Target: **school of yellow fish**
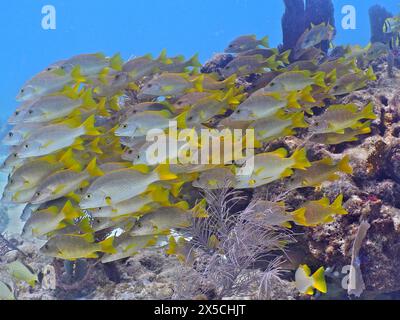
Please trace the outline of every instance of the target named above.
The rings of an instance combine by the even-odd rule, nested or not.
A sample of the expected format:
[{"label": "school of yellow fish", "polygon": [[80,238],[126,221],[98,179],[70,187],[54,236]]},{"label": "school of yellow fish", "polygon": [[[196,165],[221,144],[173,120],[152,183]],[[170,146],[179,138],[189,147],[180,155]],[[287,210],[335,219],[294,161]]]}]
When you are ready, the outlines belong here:
[{"label": "school of yellow fish", "polygon": [[[207,217],[198,214],[202,202],[189,204],[181,199],[181,186],[217,189],[229,180],[235,189],[255,188],[282,179],[288,180],[288,189],[319,186],[326,181],[338,179],[340,173],[352,174],[347,157],[338,162],[328,158],[314,162],[308,162],[305,148],[298,149],[290,155],[285,148],[266,153],[260,147],[276,139],[297,134],[299,129],[308,131],[310,142],[334,145],[357,140],[359,136],[370,132],[371,120],[376,119],[372,104],[362,106],[335,103],[339,97],[365,87],[368,81],[377,79],[371,69],[363,70],[357,67],[357,56],[348,52],[335,60],[321,58],[323,53],[315,46],[332,37],[332,27],[324,24],[310,28],[301,37],[294,53],[295,62],[289,63],[290,51],[282,53],[270,47],[266,38],[259,40],[252,36],[243,36],[234,40],[225,51],[235,58],[217,74],[203,74],[198,71],[200,64],[196,56],[186,61],[183,57],[168,57],[164,51],[157,59],[149,55],[123,61],[119,55],[108,57],[100,53],[80,55],[54,63],[25,83],[17,97],[21,104],[9,120],[13,127],[2,142],[10,147],[10,154],[1,168],[9,171],[9,180],[3,195],[3,201],[26,205],[32,213],[23,227],[23,236],[48,240],[41,249],[43,254],[61,259],[98,258],[104,263],[132,256],[144,247],[167,244],[171,231],[189,226],[195,216]],[[146,139],[148,132],[155,129],[169,134],[171,121],[176,121],[179,130],[188,129],[189,135],[201,129],[255,129],[255,155],[235,161],[222,150],[224,160],[216,164],[175,163],[170,155],[157,163],[147,161],[146,154],[151,145]],[[283,211],[279,221],[305,226],[313,226],[332,221],[335,215],[346,214],[340,195],[332,204],[327,198],[308,202],[293,212]],[[253,74],[260,74],[254,89],[245,91],[235,80]],[[178,144],[178,149],[185,153],[193,146],[201,146],[203,142],[193,137]],[[255,164],[251,174],[238,176],[238,170],[250,160]],[[308,284],[303,291],[311,292]],[[246,146],[242,139],[240,150]]]}]

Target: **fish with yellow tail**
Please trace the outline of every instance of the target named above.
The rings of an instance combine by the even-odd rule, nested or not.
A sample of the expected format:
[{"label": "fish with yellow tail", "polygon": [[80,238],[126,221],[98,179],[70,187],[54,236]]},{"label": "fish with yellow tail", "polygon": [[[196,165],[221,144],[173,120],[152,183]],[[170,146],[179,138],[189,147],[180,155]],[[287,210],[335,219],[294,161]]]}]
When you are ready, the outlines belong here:
[{"label": "fish with yellow tail", "polygon": [[115,253],[108,253],[104,255],[101,259],[101,263],[107,263],[123,259],[132,256],[136,254],[141,250],[148,247],[161,247],[167,243],[167,237],[162,235],[152,235],[136,236],[132,236],[127,232],[119,236],[114,239]]},{"label": "fish with yellow tail", "polygon": [[130,236],[136,236],[145,235],[170,233],[170,229],[177,228],[184,228],[190,226],[193,218],[193,214],[189,209],[189,205],[183,201],[176,204],[172,205],[168,207],[163,207],[155,210],[151,212],[145,214],[139,219],[130,232]]},{"label": "fish with yellow tail", "polygon": [[224,67],[221,72],[224,78],[228,78],[234,75],[241,76],[248,75],[254,73],[263,73],[267,67],[269,70],[275,70],[284,65],[282,62],[276,60],[277,56],[274,55],[266,59],[261,55],[247,56],[242,55],[235,58]]},{"label": "fish with yellow tail", "polygon": [[25,264],[18,260],[15,261],[10,263],[6,265],[7,270],[10,275],[15,279],[25,282],[31,286],[32,287],[34,287],[38,282],[38,278],[37,274],[33,271],[31,267]]},{"label": "fish with yellow tail", "polygon": [[86,192],[83,196],[80,202],[80,207],[83,209],[88,209],[106,206],[111,206],[115,204],[129,199],[146,191],[151,184],[160,181],[174,180],[178,177],[169,171],[169,165],[161,165],[159,166],[151,172],[149,172],[150,168],[142,165],[137,165],[129,168],[113,171],[98,178],[91,184]]},{"label": "fish with yellow tail", "polygon": [[335,85],[331,89],[329,93],[335,96],[339,96],[354,92],[365,87],[368,81],[374,81],[378,80],[371,66],[366,72],[361,70],[355,73],[346,74],[338,79]]},{"label": "fish with yellow tail", "polygon": [[310,166],[310,164],[307,158],[305,149],[296,150],[291,157],[287,157],[288,153],[286,149],[282,148],[269,153],[259,154],[245,160],[247,164],[253,167],[252,173],[248,174],[238,175],[239,169],[238,167],[236,171],[236,178],[237,182],[235,187],[238,189],[247,188],[255,188],[292,175],[293,173],[293,169],[298,169],[303,170]]},{"label": "fish with yellow tail", "polygon": [[93,158],[84,170],[81,170],[81,166],[79,164],[75,167],[69,169],[57,171],[46,178],[38,187],[30,202],[33,204],[39,204],[69,195],[81,186],[89,184],[87,180],[91,177],[97,177],[103,175],[103,172],[97,167],[96,158]]},{"label": "fish with yellow tail", "polygon": [[197,91],[203,91],[202,83],[203,79],[201,75],[195,78],[196,79],[191,79],[189,75],[185,73],[163,73],[157,76],[152,79],[142,87],[140,91],[139,96],[143,96],[158,97],[162,96],[166,97],[173,96],[180,96],[194,89]]},{"label": "fish with yellow tail", "polygon": [[17,152],[19,158],[26,158],[47,155],[64,148],[71,147],[81,150],[83,149],[83,141],[80,137],[84,135],[90,135],[95,136],[101,134],[94,126],[95,119],[93,114],[81,124],[79,119],[73,119],[60,123],[50,125],[43,127],[34,133],[26,140],[22,143]]},{"label": "fish with yellow tail", "polygon": [[322,293],[327,293],[327,287],[325,279],[325,271],[323,267],[319,268],[315,273],[311,275],[311,269],[306,265],[300,265],[295,274],[295,284],[300,293],[310,295],[314,295],[314,289]]},{"label": "fish with yellow tail", "polygon": [[260,46],[265,47],[269,47],[269,38],[266,36],[259,40],[257,39],[256,35],[245,35],[237,38],[231,42],[225,50],[226,53],[242,53],[251,50],[256,49]]},{"label": "fish with yellow tail", "polygon": [[310,127],[310,131],[314,134],[333,133],[337,133],[344,134],[346,129],[350,128],[353,129],[357,129],[363,126],[363,123],[359,120],[368,119],[375,120],[377,117],[374,112],[374,107],[373,103],[370,103],[366,106],[360,112],[357,105],[353,104],[333,105],[328,108],[321,116],[315,117],[313,119]]},{"label": "fish with yellow tail", "polygon": [[31,237],[41,238],[51,232],[61,229],[65,227],[69,224],[73,224],[74,220],[82,215],[81,211],[73,207],[72,203],[68,200],[60,211],[57,206],[53,206],[34,212],[25,224],[22,231],[22,235],[25,239],[29,239]]},{"label": "fish with yellow tail", "polygon": [[293,190],[294,189],[306,187],[319,187],[323,183],[327,181],[334,181],[340,178],[339,173],[352,174],[353,172],[352,168],[349,163],[349,156],[345,155],[340,161],[335,162],[329,157],[318,161],[312,162],[310,167],[305,170],[300,170],[295,172],[293,176],[290,177],[289,189]]},{"label": "fish with yellow tail", "polygon": [[311,227],[317,226],[325,223],[329,223],[334,221],[334,215],[345,215],[349,213],[342,207],[343,196],[341,193],[335,200],[331,205],[329,199],[325,197],[319,200],[315,201],[309,201],[304,204],[301,208],[291,213],[293,217],[293,221],[298,225],[304,226]]},{"label": "fish with yellow tail", "polygon": [[92,259],[98,258],[98,252],[109,253],[117,253],[113,245],[114,237],[110,237],[103,241],[96,243],[93,234],[89,233],[87,234],[59,234],[52,237],[40,248],[40,252],[47,256],[68,260],[74,260],[82,258]]}]

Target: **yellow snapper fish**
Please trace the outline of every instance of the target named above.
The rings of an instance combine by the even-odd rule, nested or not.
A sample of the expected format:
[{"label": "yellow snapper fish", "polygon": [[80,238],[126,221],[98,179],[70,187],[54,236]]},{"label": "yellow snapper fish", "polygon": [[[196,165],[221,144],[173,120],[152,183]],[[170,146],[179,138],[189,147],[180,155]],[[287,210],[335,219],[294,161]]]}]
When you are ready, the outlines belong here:
[{"label": "yellow snapper fish", "polygon": [[198,101],[202,99],[210,96],[214,94],[211,92],[203,91],[205,92],[200,92],[194,91],[196,92],[190,92],[184,95],[177,100],[173,105],[174,109],[178,111],[182,111],[188,107],[192,106],[194,104]]},{"label": "yellow snapper fish", "polygon": [[38,123],[49,122],[70,115],[72,112],[80,107],[84,107],[88,106],[92,107],[96,107],[96,102],[92,99],[90,90],[84,92],[79,94],[72,89],[66,89],[62,93],[41,97],[29,106],[25,115],[21,121],[25,123]]},{"label": "yellow snapper fish", "polygon": [[5,188],[6,191],[11,191],[15,192],[20,190],[24,190],[32,188],[36,186],[45,178],[52,173],[62,168],[63,164],[58,161],[57,157],[53,155],[49,155],[49,156],[37,159],[24,164],[15,170],[10,177],[7,185]]},{"label": "yellow snapper fish", "polygon": [[155,170],[150,173],[144,173],[140,171],[141,169],[134,167],[110,172],[96,179],[90,186],[81,200],[80,205],[81,209],[88,209],[114,205],[115,204],[132,198],[146,191],[150,185],[158,181],[166,181],[178,178],[175,174],[170,173],[168,165],[160,165]]},{"label": "yellow snapper fish", "polygon": [[135,82],[143,78],[151,76],[160,71],[161,66],[167,63],[171,63],[173,62],[166,58],[166,53],[167,52],[163,51],[158,59],[153,59],[151,55],[149,54],[139,57],[134,58],[129,60],[123,65],[122,70],[123,72],[128,74],[131,81]]},{"label": "yellow snapper fish", "polygon": [[11,202],[17,204],[22,204],[29,203],[32,198],[34,195],[37,189],[37,187],[33,187],[33,188],[22,190],[20,190],[16,192],[4,192],[3,195],[2,201],[6,201]]},{"label": "yellow snapper fish", "polygon": [[167,243],[167,238],[164,236],[151,235],[137,236],[130,236],[128,232],[126,232],[119,236],[114,239],[114,246],[117,252],[113,254],[105,254],[101,259],[101,263],[107,263],[119,260],[130,257],[138,253],[142,249],[149,247],[156,247],[164,245]]},{"label": "yellow snapper fish", "polygon": [[[235,74],[223,80],[219,80],[219,78],[217,75],[209,74],[202,74],[203,79],[202,86],[204,90],[212,91],[229,89],[234,87],[236,83],[237,77]],[[195,79],[195,76],[193,76],[193,79]]]},{"label": "yellow snapper fish", "polygon": [[25,282],[31,286],[32,287],[34,287],[37,282],[38,284],[38,277],[36,273],[28,266],[24,264],[18,260],[15,261],[10,263],[6,265],[9,274],[15,279]]},{"label": "yellow snapper fish", "polygon": [[210,190],[218,189],[222,189],[224,186],[228,185],[231,187],[235,187],[235,179],[236,181],[235,175],[230,168],[221,167],[223,168],[215,168],[201,172],[198,178],[192,182],[193,187]]},{"label": "yellow snapper fish", "polygon": [[258,48],[260,46],[264,47],[268,47],[269,45],[269,38],[265,37],[259,40],[256,39],[258,38],[254,35],[245,35],[237,38],[231,42],[225,50],[226,53],[240,53]]},{"label": "yellow snapper fish", "polygon": [[317,134],[311,137],[310,141],[317,143],[325,144],[330,145],[335,145],[340,144],[345,142],[349,142],[358,141],[358,136],[367,134],[371,133],[371,121],[366,121],[363,125],[358,128],[353,129],[351,128],[346,128],[343,134],[339,133],[333,133]]},{"label": "yellow snapper fish", "polygon": [[267,142],[279,137],[292,135],[295,133],[294,129],[299,128],[305,128],[309,126],[304,120],[304,112],[299,112],[299,113],[288,115],[283,114],[282,116],[279,115],[255,121],[249,126],[250,129],[254,129],[255,135],[257,141]]},{"label": "yellow snapper fish", "polygon": [[71,193],[82,185],[90,177],[95,177],[100,176],[104,173],[96,166],[96,158],[94,158],[83,171],[80,166],[58,171],[55,172],[42,181],[42,183],[38,186],[36,191],[30,202],[33,204],[39,204],[60,198]]},{"label": "yellow snapper fish", "polygon": [[376,60],[378,58],[382,56],[387,54],[389,49],[388,45],[380,42],[376,42],[371,44],[367,47],[367,50],[363,56],[365,60],[370,61]]},{"label": "yellow snapper fish", "polygon": [[293,221],[298,225],[310,227],[314,227],[323,224],[332,222],[335,220],[333,216],[336,215],[345,215],[349,213],[342,207],[343,196],[341,193],[335,200],[331,205],[328,198],[326,197],[316,201],[309,201],[304,204],[301,208],[291,213],[293,217]]},{"label": "yellow snapper fish", "polygon": [[172,113],[176,111],[167,103],[165,102],[142,102],[131,106],[130,106],[124,110],[123,111],[122,118],[127,118],[131,116],[131,115],[138,114],[138,113],[150,111],[151,112],[157,112],[162,111]]},{"label": "yellow snapper fish", "polygon": [[262,118],[267,118],[275,115],[279,111],[284,109],[288,104],[285,98],[284,100],[279,93],[264,93],[260,92],[252,95],[237,107],[233,114],[229,116],[229,119],[233,121],[253,121]]},{"label": "yellow snapper fish", "polygon": [[69,75],[61,76],[55,73],[55,69],[54,71],[39,74],[24,84],[16,98],[16,100],[21,102],[36,99],[42,96],[57,92],[61,90],[65,87],[73,83],[74,79]]},{"label": "yellow snapper fish", "polygon": [[347,59],[343,57],[338,59],[325,61],[325,62],[318,66],[318,70],[322,72],[324,72],[328,75],[329,74],[335,70],[336,76],[338,78],[340,78],[347,74],[359,72],[361,70],[357,67],[356,60],[354,59]]},{"label": "yellow snapper fish", "polygon": [[325,72],[318,72],[313,75],[310,71],[304,70],[302,71],[291,71],[283,73],[272,80],[263,90],[265,92],[287,92],[298,91],[302,90],[311,85],[318,86],[322,88],[326,88],[325,77]]},{"label": "yellow snapper fish", "polygon": [[191,107],[188,111],[181,114],[177,117],[178,125],[183,128],[196,128],[199,124],[206,123],[213,117],[219,114],[224,114],[227,109],[232,105],[236,105],[240,103],[240,98],[243,96],[236,96],[232,88],[225,95],[221,92],[212,95],[201,99],[191,106]]},{"label": "yellow snapper fish", "polygon": [[0,300],[15,300],[15,296],[11,287],[11,286],[6,283],[2,281],[0,281]]},{"label": "yellow snapper fish", "polygon": [[99,133],[94,126],[95,119],[93,114],[81,124],[77,119],[73,119],[67,122],[54,124],[43,127],[32,134],[23,142],[18,151],[18,157],[23,158],[35,157],[49,154],[64,148],[72,146],[75,148],[82,149],[82,140],[79,138],[84,135],[99,135]]},{"label": "yellow snapper fish", "polygon": [[254,73],[263,73],[267,67],[269,70],[275,70],[282,66],[283,66],[282,62],[276,60],[276,55],[269,57],[271,58],[266,59],[261,55],[255,55],[253,56],[239,56],[235,58],[224,67],[221,71],[222,77],[227,78],[235,74],[238,76],[243,76],[248,75]]},{"label": "yellow snapper fish", "polygon": [[296,150],[291,157],[287,157],[288,153],[286,149],[282,148],[269,153],[258,154],[251,158],[246,160],[246,164],[249,161],[254,164],[252,173],[249,175],[238,175],[238,170],[236,173],[237,182],[236,187],[238,189],[255,188],[259,186],[267,184],[285,177],[291,176],[293,173],[293,169],[297,169],[304,170],[311,165],[307,159],[305,149]]},{"label": "yellow snapper fish", "polygon": [[115,135],[121,137],[139,137],[146,136],[148,132],[153,129],[160,129],[162,130],[168,128],[170,123],[173,119],[171,113],[166,110],[161,111],[146,111],[133,114],[123,121],[115,131]]},{"label": "yellow snapper fish", "polygon": [[4,137],[2,141],[3,144],[9,146],[19,146],[23,141],[27,139],[34,133],[40,130],[40,129],[44,126],[38,123],[27,124],[21,123],[19,123],[15,126],[9,131],[7,133]]},{"label": "yellow snapper fish", "polygon": [[349,156],[345,156],[339,161],[335,162],[329,157],[318,161],[312,162],[310,167],[303,171],[297,171],[292,175],[290,179],[289,188],[315,187],[319,187],[323,183],[327,181],[335,181],[341,177],[337,173],[342,172],[348,174],[352,174],[353,172],[352,168],[349,163]]},{"label": "yellow snapper fish", "polygon": [[318,25],[311,25],[311,28],[307,29],[302,35],[299,39],[296,45],[295,50],[296,53],[295,58],[297,58],[303,54],[305,50],[315,46],[319,44],[323,41],[328,41],[332,40],[333,36],[334,36],[335,30],[332,26],[327,23],[322,23]]},{"label": "yellow snapper fish", "polygon": [[183,56],[179,56],[175,58],[169,59],[168,63],[163,64],[159,67],[162,72],[177,73],[185,72],[189,67],[193,67],[197,68],[202,67],[202,65],[199,61],[199,55],[195,54],[193,57],[186,61],[185,60]]},{"label": "yellow snapper fish", "polygon": [[106,218],[113,218],[129,214],[139,213],[151,209],[159,203],[164,204],[169,204],[169,190],[165,189],[160,186],[155,186],[149,192],[142,194],[136,196],[127,200],[117,203],[111,206],[108,206],[90,209],[90,212],[93,217]]},{"label": "yellow snapper fish", "polygon": [[8,119],[8,124],[16,125],[17,124],[21,122],[28,111],[29,107],[36,102],[39,98],[38,99],[30,100],[24,102],[19,105],[13,113]]},{"label": "yellow snapper fish", "polygon": [[337,133],[344,134],[346,128],[356,129],[362,127],[364,124],[358,121],[364,119],[369,119],[373,120],[377,118],[374,112],[374,107],[373,103],[369,103],[365,108],[358,112],[358,106],[354,104],[340,105],[333,105],[329,107],[322,115],[313,118],[311,123],[310,130],[313,134],[333,133]]},{"label": "yellow snapper fish", "polygon": [[356,72],[358,73],[353,73],[347,74],[338,79],[336,83],[332,88],[329,93],[336,96],[344,95],[358,90],[364,88],[367,84],[368,81],[376,81],[377,78],[371,66],[366,72],[362,71]]},{"label": "yellow snapper fish", "polygon": [[112,253],[117,253],[113,246],[114,237],[110,237],[103,241],[96,243],[93,234],[89,233],[80,235],[74,234],[62,234],[56,235],[48,240],[40,249],[40,252],[44,255],[65,260],[74,260],[82,258],[92,259],[98,258],[97,252]]},{"label": "yellow snapper fish", "polygon": [[81,212],[73,207],[70,201],[68,200],[60,211],[57,206],[53,206],[34,212],[24,225],[22,232],[22,236],[26,239],[33,237],[40,238],[44,236],[53,231],[61,229],[67,226],[67,223],[72,225],[73,220],[81,216]]},{"label": "yellow snapper fish", "polygon": [[192,222],[193,214],[188,208],[188,204],[186,202],[182,202],[176,204],[172,206],[159,208],[152,212],[147,213],[142,216],[133,227],[130,232],[130,236],[136,236],[158,234],[169,233],[170,229],[177,228],[184,228],[189,226]]},{"label": "yellow snapper fish", "polygon": [[139,96],[144,96],[157,97],[180,96],[186,93],[192,89],[196,89],[198,91],[203,91],[202,86],[202,77],[200,76],[194,80],[190,79],[189,75],[182,73],[163,73],[156,76],[144,85],[140,91]]},{"label": "yellow snapper fish", "polygon": [[20,159],[17,154],[16,149],[12,149],[11,152],[3,162],[0,167],[0,171],[4,172],[8,172],[12,171],[16,168],[21,165],[25,162],[25,159]]},{"label": "yellow snapper fish", "polygon": [[123,70],[122,69],[122,65],[123,63],[120,54],[117,54],[112,57],[107,57],[102,53],[93,53],[91,54],[84,54],[78,55],[64,61],[64,62],[53,68],[54,72],[60,75],[71,74],[74,70],[78,70],[82,76],[87,76],[96,75],[107,70],[107,74],[109,68],[119,71]]},{"label": "yellow snapper fish", "polygon": [[109,74],[87,81],[89,86],[93,87],[93,97],[111,97],[118,94],[123,92],[123,90],[130,87],[131,80],[128,74],[123,72],[110,72]]},{"label": "yellow snapper fish", "polygon": [[300,265],[295,274],[295,284],[300,293],[310,295],[314,295],[314,288],[320,292],[325,293],[327,292],[327,286],[325,280],[325,271],[323,267],[319,268],[312,276],[311,271],[307,265]]}]

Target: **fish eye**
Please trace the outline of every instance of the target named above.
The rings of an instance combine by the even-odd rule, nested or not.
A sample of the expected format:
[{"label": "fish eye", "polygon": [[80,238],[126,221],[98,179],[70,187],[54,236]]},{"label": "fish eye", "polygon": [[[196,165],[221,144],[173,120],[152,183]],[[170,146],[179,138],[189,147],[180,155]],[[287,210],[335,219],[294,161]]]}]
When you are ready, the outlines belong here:
[{"label": "fish eye", "polygon": [[31,114],[33,113],[33,110],[29,110],[28,113]]},{"label": "fish eye", "polygon": [[132,154],[133,152],[133,150],[130,150],[129,149],[128,154]]},{"label": "fish eye", "polygon": [[98,210],[101,211],[102,209],[102,207],[99,207]]},{"label": "fish eye", "polygon": [[228,71],[231,67],[230,66],[226,66],[226,68]]},{"label": "fish eye", "polygon": [[191,117],[188,117],[188,121],[189,121],[193,120],[193,116],[189,116]]},{"label": "fish eye", "polygon": [[20,112],[19,111],[15,111],[15,116],[18,116]]},{"label": "fish eye", "polygon": [[14,158],[17,158],[18,155],[15,153],[13,154]]},{"label": "fish eye", "polygon": [[11,132],[9,132],[8,136],[11,137],[13,137],[13,133]]},{"label": "fish eye", "polygon": [[86,198],[90,199],[91,198],[91,194],[87,194]]},{"label": "fish eye", "polygon": [[150,84],[147,84],[147,87],[150,88],[152,87],[152,84],[148,83]]},{"label": "fish eye", "polygon": [[51,71],[52,69],[53,68],[49,67],[48,66],[47,71]]},{"label": "fish eye", "polygon": [[40,196],[42,194],[40,192],[36,192],[36,196]]},{"label": "fish eye", "polygon": [[275,84],[274,82],[273,82],[272,81],[270,85],[271,87],[276,85]]},{"label": "fish eye", "polygon": [[45,249],[49,249],[49,248],[48,244],[45,244],[44,247]]},{"label": "fish eye", "polygon": [[23,89],[21,89],[20,92],[23,93],[26,91]]},{"label": "fish eye", "polygon": [[139,159],[140,159],[140,155],[137,155],[136,158]]},{"label": "fish eye", "polygon": [[29,145],[27,144],[26,143],[25,148],[29,148]]},{"label": "fish eye", "polygon": [[177,104],[178,105],[182,105],[184,103],[182,101],[178,101]]},{"label": "fish eye", "polygon": [[236,111],[238,114],[242,112],[239,110]]},{"label": "fish eye", "polygon": [[122,127],[125,129],[128,127],[127,123],[126,125],[125,123]]},{"label": "fish eye", "polygon": [[232,44],[228,46],[230,47],[228,48],[233,48],[235,46]]}]

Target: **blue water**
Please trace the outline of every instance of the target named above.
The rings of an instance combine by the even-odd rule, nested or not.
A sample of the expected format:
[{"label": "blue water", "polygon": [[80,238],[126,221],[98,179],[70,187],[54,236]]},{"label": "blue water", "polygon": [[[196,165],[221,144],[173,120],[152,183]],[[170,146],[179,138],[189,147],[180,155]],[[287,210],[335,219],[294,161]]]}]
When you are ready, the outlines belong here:
[{"label": "blue water", "polygon": [[[40,71],[50,63],[76,54],[102,51],[109,55],[120,51],[124,58],[149,53],[158,54],[163,48],[167,48],[170,55],[182,54],[189,56],[199,52],[202,62],[217,52],[221,52],[230,40],[241,34],[269,35],[272,46],[276,46],[282,41],[280,21],[284,8],[282,0],[114,0],[14,0],[1,2],[0,9],[1,48],[0,53],[1,77],[0,86],[0,120],[7,118],[17,105],[14,98],[19,89],[28,78]],[[370,35],[368,12],[369,7],[377,3],[381,4],[394,13],[399,9],[397,0],[334,0],[338,33],[335,43],[340,44],[357,44],[367,45]],[[344,5],[354,5],[357,13],[357,30],[342,30],[341,25],[341,10]],[[44,5],[53,5],[56,9],[56,30],[44,30],[41,25],[42,15],[41,10]]]}]

